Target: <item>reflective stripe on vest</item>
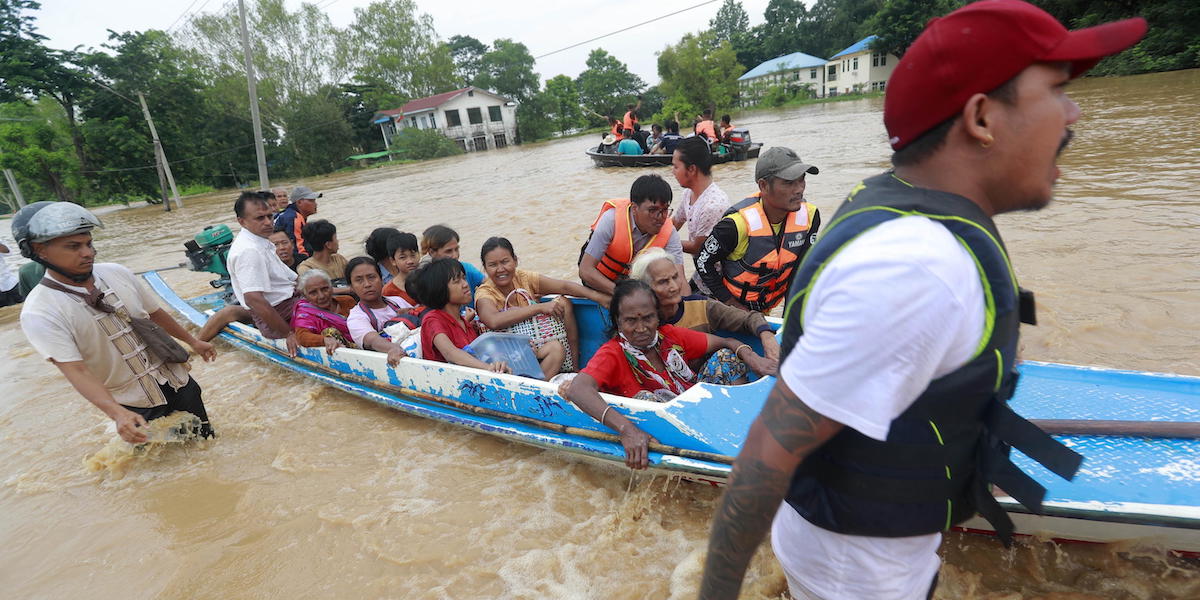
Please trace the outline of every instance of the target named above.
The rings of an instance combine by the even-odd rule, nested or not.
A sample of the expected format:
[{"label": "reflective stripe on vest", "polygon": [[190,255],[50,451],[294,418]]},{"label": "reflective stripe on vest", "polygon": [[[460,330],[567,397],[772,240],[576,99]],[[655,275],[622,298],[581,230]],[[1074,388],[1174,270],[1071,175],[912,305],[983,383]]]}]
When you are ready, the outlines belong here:
[{"label": "reflective stripe on vest", "polygon": [[665,248],[675,228],[670,219],[666,220],[654,238],[635,254],[633,250],[633,229],[635,225],[631,217],[631,201],[627,199],[614,199],[605,201],[599,214],[591,227],[593,231],[603,215],[610,210],[615,210],[613,238],[604,254],[597,262],[596,269],[608,279],[615,282],[621,277],[626,275],[636,255],[652,247]]},{"label": "reflective stripe on vest", "polygon": [[1035,513],[1040,512],[1045,489],[1015,467],[1008,459],[1009,448],[1017,448],[1064,478],[1071,479],[1082,459],[1012,411],[1007,402],[1016,387],[1015,357],[1018,339],[1018,288],[1007,254],[992,220],[970,200],[953,194],[915,189],[888,174],[866,180],[854,190],[799,268],[785,312],[782,355],[786,359],[803,334],[805,303],[825,267],[859,235],[885,222],[907,216],[923,216],[945,227],[972,257],[985,294],[985,328],[971,358],[963,367],[932,381],[904,412],[890,423],[886,441],[873,440],[848,426],[805,459],[793,475],[786,502],[807,520],[825,529],[846,534],[891,537],[916,536],[944,530],[978,512],[993,525],[1002,541],[1011,538],[1012,522],[991,495],[989,484],[993,482]]},{"label": "reflective stripe on vest", "polygon": [[745,255],[739,260],[727,260],[722,262],[722,275],[726,289],[738,300],[744,304],[753,304],[765,311],[771,309],[782,301],[794,272],[808,248],[809,233],[815,208],[805,201],[799,210],[789,213],[778,236],[767,217],[758,193],[732,206],[729,212],[739,214],[746,224],[748,245]]}]

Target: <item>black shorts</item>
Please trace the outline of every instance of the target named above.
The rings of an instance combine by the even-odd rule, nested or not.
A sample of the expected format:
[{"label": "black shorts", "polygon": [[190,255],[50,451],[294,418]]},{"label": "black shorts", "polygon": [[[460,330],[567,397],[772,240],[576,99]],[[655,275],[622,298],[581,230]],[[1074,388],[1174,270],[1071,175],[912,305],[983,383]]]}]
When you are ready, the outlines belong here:
[{"label": "black shorts", "polygon": [[3,307],[23,303],[23,298],[20,293],[19,286],[14,286],[13,288],[7,291],[0,292],[0,307]]},{"label": "black shorts", "polygon": [[176,390],[167,384],[159,384],[167,401],[164,405],[148,408],[143,408],[126,406],[124,407],[140,415],[148,421],[163,417],[177,411],[182,411],[190,413],[198,417],[201,422],[201,427],[196,433],[202,437],[209,438],[215,437],[215,433],[210,424],[201,396],[201,388],[194,379],[189,377],[188,382],[182,387]]}]

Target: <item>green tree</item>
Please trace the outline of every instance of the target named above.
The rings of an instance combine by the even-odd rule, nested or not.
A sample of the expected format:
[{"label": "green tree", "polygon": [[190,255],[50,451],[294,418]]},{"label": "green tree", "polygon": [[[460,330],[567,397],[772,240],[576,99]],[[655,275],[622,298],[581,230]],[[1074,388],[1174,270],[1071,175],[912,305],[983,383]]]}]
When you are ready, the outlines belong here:
[{"label": "green tree", "polygon": [[403,158],[413,160],[422,160],[462,154],[462,150],[456,143],[435,130],[422,130],[415,128],[402,128],[392,139],[392,150],[396,152]]},{"label": "green tree", "polygon": [[276,152],[285,173],[294,176],[302,176],[332,172],[346,165],[345,158],[355,153],[354,132],[346,119],[337,98],[339,89],[331,86],[323,89],[312,95],[294,97],[289,105],[283,121],[285,131],[284,142]]},{"label": "green tree", "polygon": [[27,201],[49,200],[78,201],[75,190],[81,183],[77,176],[79,164],[72,152],[64,116],[54,101],[44,98],[32,103],[17,102],[0,105],[0,145],[5,149],[0,158],[0,168],[12,169],[21,181]]},{"label": "green tree", "polygon": [[641,78],[629,71],[626,65],[603,49],[598,48],[591,51],[586,61],[586,69],[576,78],[581,103],[597,113],[619,117],[624,113],[626,105],[636,103],[636,97],[646,85]]},{"label": "green tree", "polygon": [[461,85],[472,85],[475,78],[481,69],[483,56],[488,52],[488,46],[472,36],[456,35],[450,37],[445,44],[455,65],[456,73]]},{"label": "green tree", "polygon": [[549,114],[556,130],[563,134],[582,126],[584,122],[583,115],[580,105],[579,93],[574,81],[569,76],[560,74],[548,80],[545,85],[545,95],[550,108]]},{"label": "green tree", "polygon": [[658,72],[662,81],[659,87],[668,98],[663,110],[666,116],[671,116],[671,106],[686,107],[690,110],[715,107],[733,106],[738,91],[737,78],[746,70],[737,61],[736,54],[727,41],[717,43],[713,39],[713,33],[709,31],[698,35],[686,34],[676,45],[667,47],[658,57]]},{"label": "green tree", "polygon": [[480,61],[480,70],[474,80],[474,85],[511,98],[523,103],[532,98],[540,89],[539,77],[533,70],[535,61],[524,44],[507,39],[498,39],[492,44],[492,49],[483,55]]},{"label": "green tree", "polygon": [[454,62],[449,49],[437,40],[431,16],[418,12],[414,0],[378,0],[363,8],[355,8],[355,20],[349,29],[349,44],[342,47],[346,57],[345,62],[351,65],[359,82],[376,84],[385,83],[397,93],[411,98],[422,97],[455,89],[458,85]]},{"label": "green tree", "polygon": [[816,44],[815,52],[805,52],[821,57],[828,58],[872,33],[866,29],[866,23],[880,8],[885,0],[819,0],[809,9],[807,22],[801,27],[801,35],[812,36]]},{"label": "green tree", "polygon": [[923,30],[926,23],[932,18],[944,15],[958,8],[964,4],[963,0],[885,0],[883,6],[867,21],[866,30],[879,37],[871,45],[872,50],[902,57],[906,50]]},{"label": "green tree", "polygon": [[555,124],[550,115],[553,108],[553,99],[545,92],[539,91],[518,106],[517,113],[519,143],[532,142],[549,137],[555,130]]},{"label": "green tree", "polygon": [[717,42],[725,41],[733,45],[741,37],[749,34],[749,16],[738,0],[724,0],[714,18],[710,21],[709,26]]}]

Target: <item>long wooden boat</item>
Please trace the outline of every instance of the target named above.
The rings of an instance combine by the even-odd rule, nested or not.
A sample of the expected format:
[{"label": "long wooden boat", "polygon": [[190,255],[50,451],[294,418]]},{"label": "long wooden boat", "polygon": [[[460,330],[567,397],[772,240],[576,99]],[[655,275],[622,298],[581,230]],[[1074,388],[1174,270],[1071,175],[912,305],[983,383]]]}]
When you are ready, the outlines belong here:
[{"label": "long wooden boat", "polygon": [[[599,146],[587,149],[586,153],[598,167],[659,167],[671,165],[672,154],[664,154],[622,155],[601,152]],[[733,152],[722,154],[713,152],[713,164],[720,164],[736,160]],[[757,158],[761,150],[762,143],[752,143],[747,151],[745,159]]]},{"label": "long wooden boat", "polygon": [[[613,433],[557,394],[554,386],[545,382],[419,359],[404,359],[396,368],[388,368],[383,353],[343,349],[328,357],[322,348],[303,348],[295,360],[286,356],[282,342],[265,339],[254,328],[235,323],[220,336],[239,348],[299,374],[397,410],[527,444],[570,452],[608,463],[623,464],[624,451]],[[1087,457],[1075,481],[1066,483],[1015,451],[1016,463],[1048,489],[1044,515],[1032,515],[1010,498],[999,499],[1015,521],[1018,534],[1081,542],[1133,542],[1200,557],[1200,440],[1078,435],[1056,437]],[[727,480],[734,459],[775,378],[768,377],[741,386],[696,385],[667,404],[606,395],[606,400],[660,442],[649,454],[651,469],[719,486]],[[1200,422],[1200,378],[1024,361],[1019,389],[1012,402],[1017,411],[1031,418]],[[145,273],[146,281],[171,307],[199,326],[222,304],[220,293],[184,300],[169,287],[158,272]],[[589,301],[573,298],[584,361],[604,342],[608,312]],[[973,518],[962,529],[987,533],[987,522]]]}]

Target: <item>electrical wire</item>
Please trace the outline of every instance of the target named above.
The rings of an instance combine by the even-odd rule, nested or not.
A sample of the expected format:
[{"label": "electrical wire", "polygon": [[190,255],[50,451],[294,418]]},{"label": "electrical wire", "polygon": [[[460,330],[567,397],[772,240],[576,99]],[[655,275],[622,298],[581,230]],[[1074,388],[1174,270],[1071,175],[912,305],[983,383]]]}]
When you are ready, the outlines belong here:
[{"label": "electrical wire", "polygon": [[715,2],[719,0],[707,0],[698,4],[682,9],[651,19],[596,37],[583,41],[534,57],[534,61],[542,58],[568,50],[586,44],[649,24],[662,19],[701,7]]},{"label": "electrical wire", "polygon": [[192,0],[191,4],[186,8],[184,10],[172,23],[165,31],[169,32],[190,12],[192,8],[199,0]]}]

